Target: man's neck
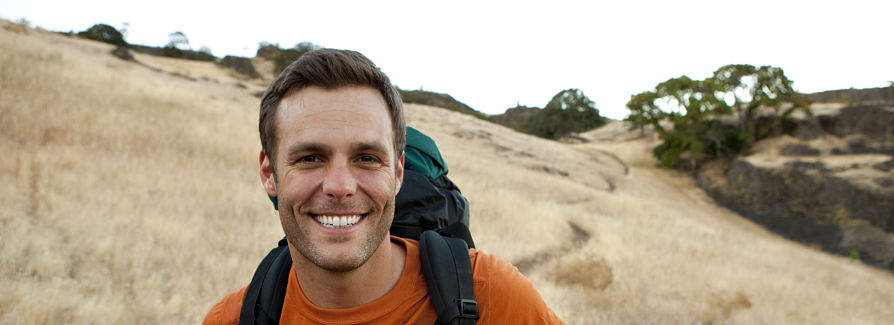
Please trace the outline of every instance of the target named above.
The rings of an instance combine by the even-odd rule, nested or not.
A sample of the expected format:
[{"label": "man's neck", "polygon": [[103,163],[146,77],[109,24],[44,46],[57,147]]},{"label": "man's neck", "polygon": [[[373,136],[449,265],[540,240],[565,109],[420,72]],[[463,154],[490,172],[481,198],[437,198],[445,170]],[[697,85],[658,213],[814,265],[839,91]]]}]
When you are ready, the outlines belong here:
[{"label": "man's neck", "polygon": [[332,272],[320,268],[310,262],[289,245],[297,279],[303,293],[315,306],[322,308],[350,308],[371,302],[385,295],[397,284],[406,262],[406,248],[401,245],[391,241],[390,236],[386,236],[385,240],[371,257],[359,268],[351,271],[343,272]]}]

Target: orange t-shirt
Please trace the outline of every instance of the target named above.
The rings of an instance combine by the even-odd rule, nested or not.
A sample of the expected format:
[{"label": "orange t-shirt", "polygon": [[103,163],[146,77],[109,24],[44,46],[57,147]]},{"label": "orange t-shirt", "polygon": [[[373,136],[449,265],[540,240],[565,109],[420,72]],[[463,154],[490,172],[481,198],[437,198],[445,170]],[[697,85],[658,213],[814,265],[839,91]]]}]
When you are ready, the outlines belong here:
[{"label": "orange t-shirt", "polygon": [[[422,271],[417,241],[392,236],[390,240],[405,247],[407,251],[407,260],[399,281],[387,294],[367,304],[351,308],[337,309],[319,308],[309,301],[301,290],[293,268],[290,273],[280,324],[434,324],[436,316]],[[512,265],[494,256],[471,249],[470,258],[473,271],[474,297],[478,304],[480,316],[477,324],[565,324],[547,306],[531,283]],[[203,324],[238,324],[242,303],[248,287],[226,296],[209,311]]]}]

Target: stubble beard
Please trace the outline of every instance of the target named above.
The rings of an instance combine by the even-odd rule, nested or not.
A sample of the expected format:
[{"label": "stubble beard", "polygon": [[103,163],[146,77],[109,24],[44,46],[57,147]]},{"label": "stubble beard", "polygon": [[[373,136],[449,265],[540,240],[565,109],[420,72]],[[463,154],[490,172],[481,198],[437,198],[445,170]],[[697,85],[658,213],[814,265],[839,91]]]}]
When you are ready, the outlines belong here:
[{"label": "stubble beard", "polygon": [[[347,258],[327,257],[323,250],[311,240],[311,227],[301,227],[296,219],[295,213],[290,209],[283,209],[284,205],[280,205],[280,216],[288,242],[299,251],[302,256],[316,266],[324,270],[332,272],[345,272],[354,270],[364,265],[383,243],[385,238],[389,233],[390,221],[393,217],[394,209],[394,199],[385,202],[380,215],[376,216],[370,213],[363,222],[375,222],[366,237],[361,243],[357,253]],[[298,218],[308,218],[299,214]]]}]

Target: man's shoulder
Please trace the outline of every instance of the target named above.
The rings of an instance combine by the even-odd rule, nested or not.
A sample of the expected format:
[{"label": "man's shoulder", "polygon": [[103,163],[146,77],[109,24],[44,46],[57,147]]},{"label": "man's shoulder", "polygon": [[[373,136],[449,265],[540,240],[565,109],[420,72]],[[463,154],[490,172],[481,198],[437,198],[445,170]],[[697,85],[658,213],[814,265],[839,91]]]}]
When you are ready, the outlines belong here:
[{"label": "man's shoulder", "polygon": [[245,287],[226,296],[213,306],[206,316],[202,324],[205,325],[234,325],[239,323],[242,304],[248,288]]},{"label": "man's shoulder", "polygon": [[472,249],[470,255],[472,265],[476,299],[482,311],[481,323],[543,324],[560,324],[564,323],[549,308],[531,281],[526,277],[512,264],[496,256]]},{"label": "man's shoulder", "polygon": [[529,287],[533,290],[533,286],[527,278],[512,264],[494,255],[490,254],[474,249],[470,249],[469,253],[472,266],[473,280],[478,285],[484,284],[490,289],[497,289],[499,293],[506,289],[513,290],[517,288],[525,289]]},{"label": "man's shoulder", "polygon": [[[475,297],[482,309],[482,317],[497,320],[501,323],[545,323],[552,324],[561,322],[549,308],[531,281],[519,271],[517,267],[497,256],[473,248],[468,250],[472,271]],[[408,247],[418,247],[418,242],[415,240],[402,238],[398,240],[406,242]],[[514,315],[516,316],[507,318],[507,315]],[[517,312],[523,309],[527,312]],[[531,322],[532,318],[538,321]]]}]

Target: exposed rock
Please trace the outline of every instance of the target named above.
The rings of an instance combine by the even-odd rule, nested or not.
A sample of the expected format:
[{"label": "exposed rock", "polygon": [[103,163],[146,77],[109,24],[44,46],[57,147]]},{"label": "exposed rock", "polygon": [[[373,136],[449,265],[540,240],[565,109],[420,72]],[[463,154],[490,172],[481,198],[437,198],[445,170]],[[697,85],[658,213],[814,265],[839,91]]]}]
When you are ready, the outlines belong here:
[{"label": "exposed rock", "polygon": [[128,61],[136,62],[136,59],[134,57],[126,47],[118,46],[113,51],[112,49],[111,54],[123,60]]},{"label": "exposed rock", "polygon": [[873,168],[877,169],[881,171],[891,171],[894,167],[894,159],[891,159],[884,162],[873,165]]},{"label": "exposed rock", "polygon": [[853,135],[862,135],[871,139],[884,140],[888,140],[894,146],[894,106],[863,106],[844,107],[836,118],[830,121],[827,131],[837,136],[842,137]]},{"label": "exposed rock", "polygon": [[[824,132],[818,137],[815,130],[809,130],[810,136],[784,136],[760,141],[750,148],[749,155],[705,165],[697,174],[697,183],[722,203],[773,231],[795,240],[818,246],[828,251],[843,254],[857,251],[865,263],[894,270],[894,242],[888,233],[894,233],[894,107],[858,106],[822,112],[818,124]],[[799,128],[816,128],[818,123],[794,123],[786,133],[797,134]]]},{"label": "exposed rock", "polygon": [[[783,128],[790,128],[794,130],[788,133],[794,135],[797,139],[804,140],[811,140],[816,139],[826,134],[821,125],[810,120],[797,120],[793,122],[784,123]],[[795,124],[790,127],[790,123]]]},{"label": "exposed rock", "polygon": [[885,267],[890,269],[894,269],[894,240],[884,231],[861,220],[850,222],[842,226],[843,233],[842,246],[851,251],[855,251],[859,253],[860,259],[865,261],[870,264]]},{"label": "exposed rock", "polygon": [[246,76],[250,78],[261,78],[261,75],[255,70],[253,65],[250,59],[242,57],[232,56],[228,55],[221,60],[218,64],[219,66],[233,68],[236,72]]},{"label": "exposed rock", "polygon": [[870,157],[866,157],[866,161],[854,161],[845,166],[829,166],[821,159],[813,161],[793,159],[781,164],[768,163],[760,160],[773,158],[762,156],[735,159],[732,164],[728,173],[731,199],[739,204],[754,207],[757,211],[781,215],[796,215],[827,219],[840,224],[850,220],[861,219],[889,232],[894,232],[894,190],[872,185],[868,180],[892,175],[888,175],[872,168],[873,162]]},{"label": "exposed rock", "polygon": [[816,156],[820,154],[820,150],[812,148],[806,144],[794,144],[783,147],[780,151],[780,154],[786,156]]}]

